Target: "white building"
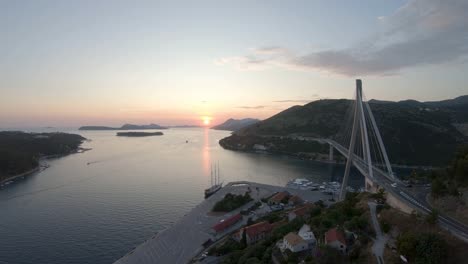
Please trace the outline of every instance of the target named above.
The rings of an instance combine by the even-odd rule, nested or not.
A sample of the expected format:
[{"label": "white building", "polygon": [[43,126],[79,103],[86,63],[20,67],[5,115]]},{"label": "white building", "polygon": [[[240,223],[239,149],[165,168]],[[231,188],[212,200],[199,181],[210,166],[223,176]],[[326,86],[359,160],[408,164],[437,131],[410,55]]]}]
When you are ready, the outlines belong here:
[{"label": "white building", "polygon": [[253,149],[259,151],[266,151],[267,149],[267,147],[263,145],[259,144],[254,144]]},{"label": "white building", "polygon": [[303,240],[307,242],[309,248],[311,248],[315,246],[317,242],[314,234],[311,230],[309,225],[304,224],[299,231],[298,234]]},{"label": "white building", "polygon": [[289,232],[283,239],[283,250],[288,249],[293,252],[300,252],[308,249],[308,245],[306,241],[303,238],[296,234],[292,232]]}]

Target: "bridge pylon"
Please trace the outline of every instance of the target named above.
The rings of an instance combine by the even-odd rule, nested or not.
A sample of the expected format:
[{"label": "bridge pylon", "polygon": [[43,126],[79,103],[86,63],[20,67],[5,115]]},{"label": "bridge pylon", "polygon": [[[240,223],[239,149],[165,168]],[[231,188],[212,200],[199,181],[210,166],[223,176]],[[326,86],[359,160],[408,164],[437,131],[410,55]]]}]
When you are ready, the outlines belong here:
[{"label": "bridge pylon", "polygon": [[[360,134],[361,139],[360,141],[362,145],[361,148],[363,158],[362,159],[366,166],[364,175],[366,179],[365,184],[366,191],[375,192],[378,190],[379,186],[373,181],[374,177],[374,171],[371,156],[367,125],[369,122],[375,132],[379,146],[379,147],[383,153],[384,161],[390,176],[393,180],[393,174],[380,133],[379,132],[373,115],[368,103],[363,102],[362,87],[362,81],[359,79],[356,80],[356,97],[354,111],[353,115],[354,115],[350,141],[344,175],[339,198],[341,201],[345,198],[351,166],[356,157],[354,153],[355,151],[357,138]],[[370,120],[366,120],[366,109]]]}]

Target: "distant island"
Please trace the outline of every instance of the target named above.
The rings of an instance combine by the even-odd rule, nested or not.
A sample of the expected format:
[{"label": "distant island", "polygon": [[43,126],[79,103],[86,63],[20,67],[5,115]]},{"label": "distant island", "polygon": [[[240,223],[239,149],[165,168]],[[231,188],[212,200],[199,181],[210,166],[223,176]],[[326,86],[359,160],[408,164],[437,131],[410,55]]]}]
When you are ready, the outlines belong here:
[{"label": "distant island", "polygon": [[10,180],[16,177],[23,176],[29,173],[39,170],[40,160],[42,158],[62,156],[70,154],[78,151],[81,143],[86,139],[80,135],[63,133],[27,133],[15,131],[0,132],[0,183]]},{"label": "distant island", "polygon": [[81,130],[136,130],[155,129],[168,129],[168,127],[161,126],[156,124],[143,125],[125,124],[120,127],[116,127],[98,126],[83,126],[78,129]]},{"label": "distant island", "polygon": [[156,136],[160,136],[164,134],[161,132],[119,132],[115,135],[119,136],[132,137],[139,137]]},{"label": "distant island", "polygon": [[232,119],[232,118],[227,120],[223,123],[212,127],[211,129],[219,130],[236,131],[248,126],[258,123],[261,120],[252,118],[236,119]]}]

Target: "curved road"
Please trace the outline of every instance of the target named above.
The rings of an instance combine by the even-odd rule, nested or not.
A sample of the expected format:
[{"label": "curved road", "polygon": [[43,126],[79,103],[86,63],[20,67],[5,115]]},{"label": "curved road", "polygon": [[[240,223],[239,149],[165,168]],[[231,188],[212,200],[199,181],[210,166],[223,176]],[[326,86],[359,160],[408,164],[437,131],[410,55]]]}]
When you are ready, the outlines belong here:
[{"label": "curved road", "polygon": [[[423,213],[428,214],[432,212],[432,206],[427,203],[425,199],[424,200],[418,199],[411,194],[407,192],[401,183],[398,179],[393,180],[384,172],[377,168],[373,167],[374,178],[370,180],[376,183],[390,193],[395,197],[404,202],[413,208]],[[462,223],[452,218],[445,215],[439,214],[439,225],[454,235],[468,243],[468,227]],[[353,163],[360,172],[367,177],[367,164],[364,160],[357,156],[354,156]],[[348,154],[348,150],[337,142],[327,139],[322,139],[321,142],[326,142],[331,145],[347,158]],[[394,183],[398,183],[395,188],[390,185]]]}]

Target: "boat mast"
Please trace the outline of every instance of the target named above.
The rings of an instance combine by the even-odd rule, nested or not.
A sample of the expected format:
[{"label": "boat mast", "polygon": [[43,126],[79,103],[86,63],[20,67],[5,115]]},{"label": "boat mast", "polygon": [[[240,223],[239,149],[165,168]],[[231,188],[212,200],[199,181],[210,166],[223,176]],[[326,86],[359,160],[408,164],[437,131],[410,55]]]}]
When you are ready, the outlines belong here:
[{"label": "boat mast", "polygon": [[219,184],[220,180],[220,175],[219,171],[220,173],[219,163],[218,161],[218,172],[217,176],[218,180],[217,179],[217,184]]}]

